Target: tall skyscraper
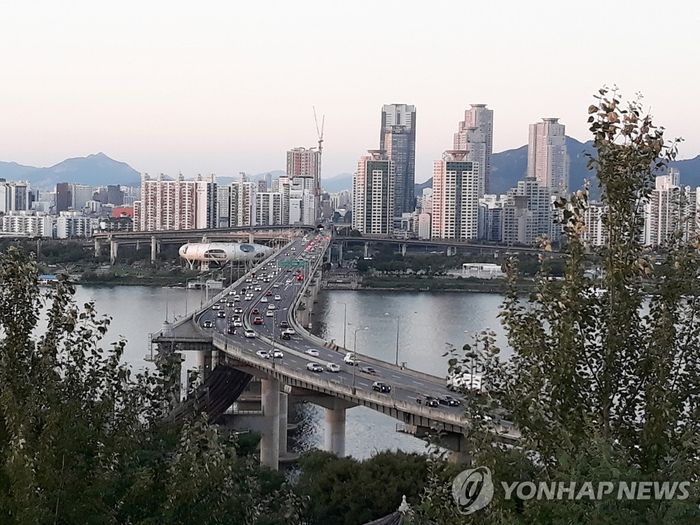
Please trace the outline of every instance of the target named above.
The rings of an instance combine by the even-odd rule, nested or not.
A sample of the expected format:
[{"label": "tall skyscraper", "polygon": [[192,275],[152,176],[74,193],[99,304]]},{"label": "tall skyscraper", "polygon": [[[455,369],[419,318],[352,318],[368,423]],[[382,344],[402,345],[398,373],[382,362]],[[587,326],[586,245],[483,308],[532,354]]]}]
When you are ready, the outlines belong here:
[{"label": "tall skyscraper", "polygon": [[491,178],[491,160],[493,145],[493,110],[486,108],[486,104],[472,104],[470,109],[465,110],[464,120],[459,123],[458,130],[454,135],[454,150],[465,150],[469,152],[468,160],[479,163],[481,170],[480,196],[490,192]]},{"label": "tall skyscraper", "polygon": [[558,118],[543,118],[541,123],[530,124],[529,129],[528,160],[527,176],[535,179],[550,190],[553,195],[565,196],[568,192],[569,184],[569,159],[566,146],[565,125],[558,123]]},{"label": "tall skyscraper", "polygon": [[416,106],[403,104],[383,105],[381,117],[380,150],[384,151],[388,159],[394,162],[395,170],[394,209],[394,217],[401,217],[402,213],[414,211],[415,205],[415,154],[416,132]]},{"label": "tall skyscraper", "polygon": [[196,200],[195,206],[196,210],[196,214],[195,225],[197,229],[210,229],[218,227],[218,204],[217,185],[214,174],[203,178],[200,174],[195,182]]},{"label": "tall skyscraper", "polygon": [[474,240],[478,235],[478,206],[479,196],[478,191],[481,178],[479,164],[468,160],[468,152],[463,150],[453,150],[444,152],[443,159],[434,162],[431,225],[432,237],[438,239]]},{"label": "tall skyscraper", "polygon": [[283,194],[276,192],[258,192],[256,196],[256,213],[259,225],[265,226],[282,225],[282,213],[283,209],[282,200]]},{"label": "tall skyscraper", "polygon": [[196,192],[195,181],[185,181],[181,174],[177,180],[167,180],[162,173],[155,181],[144,173],[141,184],[141,199],[138,206],[134,205],[134,231],[153,231],[194,229],[196,225]]},{"label": "tall skyscraper", "polygon": [[358,163],[358,168],[353,181],[353,203],[352,226],[363,234],[390,235],[393,231],[395,184],[395,163],[381,150],[370,150],[368,155],[361,157]]},{"label": "tall skyscraper", "polygon": [[300,198],[307,203],[306,208],[302,213],[306,218],[304,224],[314,224],[319,217],[321,188],[320,184],[321,170],[321,154],[319,150],[315,148],[305,149],[307,148],[299,147],[287,151],[287,176],[290,180],[295,181],[296,186],[308,191],[312,197],[305,197],[299,194],[293,197]]},{"label": "tall skyscraper", "polygon": [[5,181],[5,179],[0,179],[0,213],[7,213],[15,211],[28,211],[31,207],[31,191],[28,182],[16,181]]},{"label": "tall skyscraper", "polygon": [[662,246],[669,241],[674,234],[681,232],[684,241],[688,242],[698,230],[698,220],[700,216],[700,188],[692,188],[688,186],[680,186],[679,172],[671,168],[666,174],[656,177],[655,188],[651,193],[645,211],[645,244],[655,247]]},{"label": "tall skyscraper", "polygon": [[55,211],[57,215],[62,211],[67,211],[72,205],[72,185],[69,183],[56,183],[56,200]]}]

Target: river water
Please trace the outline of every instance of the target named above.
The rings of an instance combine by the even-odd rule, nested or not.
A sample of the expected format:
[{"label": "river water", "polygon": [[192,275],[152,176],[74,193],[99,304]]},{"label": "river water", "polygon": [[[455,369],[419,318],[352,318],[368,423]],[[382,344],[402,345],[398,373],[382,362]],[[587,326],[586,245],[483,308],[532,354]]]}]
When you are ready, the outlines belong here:
[{"label": "river water", "polygon": [[[449,344],[460,347],[470,340],[470,335],[488,328],[495,330],[501,348],[506,349],[505,336],[497,316],[502,299],[501,295],[480,293],[449,293],[346,291],[325,291],[319,296],[312,319],[314,333],[342,344],[344,336],[347,349],[357,346],[357,351],[391,362],[396,360],[397,316],[399,320],[399,362],[405,362],[408,367],[441,376],[447,372],[447,358],[443,356]],[[105,344],[123,337],[127,340],[125,359],[136,369],[152,366],[144,360],[148,347],[148,334],[161,328],[167,311],[170,320],[202,304],[202,291],[135,286],[100,287],[76,286],[76,299],[79,303],[94,300],[98,312],[112,316],[112,323]],[[380,450],[423,451],[425,446],[421,440],[396,432],[396,420],[363,407],[348,410],[346,429],[346,453],[358,458],[365,458]],[[301,421],[296,437],[290,440],[293,450],[300,451],[323,445],[323,410],[312,405],[305,405],[298,410]],[[185,367],[195,367],[194,356],[186,356]],[[346,318],[345,336],[343,326]]]}]

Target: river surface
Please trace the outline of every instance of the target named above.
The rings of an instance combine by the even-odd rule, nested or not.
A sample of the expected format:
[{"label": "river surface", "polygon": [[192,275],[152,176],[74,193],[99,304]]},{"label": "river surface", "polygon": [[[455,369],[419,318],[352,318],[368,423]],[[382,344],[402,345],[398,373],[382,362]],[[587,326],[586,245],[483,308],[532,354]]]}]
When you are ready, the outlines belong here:
[{"label": "river surface", "polygon": [[[447,370],[447,357],[442,357],[449,345],[460,347],[470,340],[471,335],[487,328],[495,330],[500,348],[506,349],[504,332],[497,317],[502,297],[496,294],[472,293],[380,292],[364,291],[325,291],[319,297],[312,316],[313,332],[342,345],[344,336],[347,349],[356,346],[358,352],[391,362],[396,360],[397,316],[399,319],[399,360],[409,367],[443,377]],[[80,303],[94,300],[98,312],[110,315],[112,320],[105,344],[123,338],[127,340],[125,359],[136,370],[152,366],[143,359],[148,351],[148,334],[160,330],[167,311],[170,320],[200,305],[203,299],[203,291],[133,286],[101,287],[76,286],[76,300]],[[381,450],[424,451],[425,447],[421,440],[396,432],[396,420],[361,406],[348,410],[346,429],[346,453],[358,458],[366,458]],[[299,408],[300,425],[296,436],[290,436],[291,449],[299,451],[322,446],[324,428],[323,409],[308,404]],[[186,356],[184,367],[195,367],[194,356]],[[347,322],[344,335],[344,318]]]}]

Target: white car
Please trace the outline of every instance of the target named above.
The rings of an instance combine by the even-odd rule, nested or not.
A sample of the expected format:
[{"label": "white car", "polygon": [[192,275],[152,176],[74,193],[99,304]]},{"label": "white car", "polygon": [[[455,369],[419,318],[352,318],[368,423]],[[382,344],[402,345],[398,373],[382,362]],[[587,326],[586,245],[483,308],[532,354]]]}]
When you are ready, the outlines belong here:
[{"label": "white car", "polygon": [[345,355],[344,360],[345,363],[351,365],[357,366],[358,362],[356,357],[354,353],[349,353]]},{"label": "white car", "polygon": [[237,320],[234,320],[232,324],[233,324],[234,327],[242,327],[243,325],[242,321],[239,319],[235,319]]},{"label": "white car", "polygon": [[273,288],[279,288],[279,284],[278,283],[274,283],[273,286]]},{"label": "white car", "polygon": [[317,357],[319,356],[319,352],[316,350],[312,348],[308,348],[305,353],[308,355],[315,357]]},{"label": "white car", "polygon": [[255,289],[255,291],[260,291],[262,290],[260,286],[256,286]]},{"label": "white car", "polygon": [[275,315],[273,310],[267,310],[265,316],[268,317],[273,317]]},{"label": "white car", "polygon": [[214,304],[212,307],[212,310],[220,310],[221,308],[222,307],[218,304]]},{"label": "white car", "polygon": [[284,353],[279,350],[274,350],[272,355],[273,355],[274,358],[276,358],[280,359],[284,357]]},{"label": "white car", "polygon": [[295,330],[291,328],[288,328],[283,330],[282,335],[286,335],[291,336],[296,335],[296,334]]},{"label": "white car", "polygon": [[268,301],[267,297],[262,297],[260,300],[261,303],[267,303]]},{"label": "white car", "polygon": [[334,363],[327,363],[326,366],[326,370],[333,373],[339,373],[340,371],[340,366]]},{"label": "white car", "polygon": [[244,336],[247,338],[255,338],[256,336],[255,332],[251,329],[246,329],[244,333]]},{"label": "white car", "polygon": [[317,373],[323,372],[324,370],[323,366],[317,363],[311,362],[306,365],[307,370]]},{"label": "white car", "polygon": [[256,352],[256,354],[257,356],[263,359],[270,359],[270,357],[271,357],[269,352],[264,350],[260,350]]},{"label": "white car", "polygon": [[279,301],[281,300],[281,296],[279,295],[275,295],[274,298],[275,301]]}]

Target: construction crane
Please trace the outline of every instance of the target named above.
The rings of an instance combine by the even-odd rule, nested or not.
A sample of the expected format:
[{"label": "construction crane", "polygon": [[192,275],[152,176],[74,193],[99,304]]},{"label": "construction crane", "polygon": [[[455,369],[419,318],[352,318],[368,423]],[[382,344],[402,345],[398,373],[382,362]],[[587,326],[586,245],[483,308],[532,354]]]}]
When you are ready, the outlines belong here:
[{"label": "construction crane", "polygon": [[319,129],[319,125],[315,106],[312,106],[313,110],[317,135],[319,156],[315,185],[314,192],[315,195],[316,219],[320,218],[320,203],[321,187],[320,183],[321,175],[322,150],[325,122],[325,113],[322,117],[322,121]]}]

